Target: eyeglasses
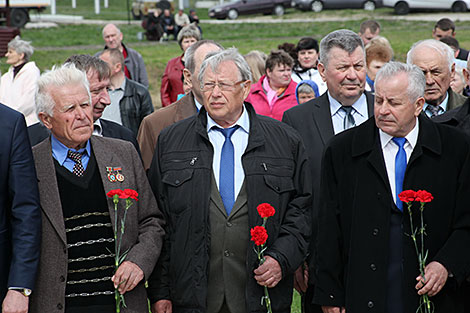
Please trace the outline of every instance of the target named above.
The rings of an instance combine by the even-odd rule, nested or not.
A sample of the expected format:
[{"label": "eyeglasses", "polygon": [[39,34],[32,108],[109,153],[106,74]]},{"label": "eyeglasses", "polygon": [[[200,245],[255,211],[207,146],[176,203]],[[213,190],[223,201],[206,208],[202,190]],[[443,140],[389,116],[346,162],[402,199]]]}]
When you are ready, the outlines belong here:
[{"label": "eyeglasses", "polygon": [[221,91],[234,91],[236,86],[242,83],[246,82],[246,80],[242,80],[232,84],[230,84],[221,82],[217,83],[213,82],[209,82],[207,83],[201,84],[201,90],[204,92],[206,92],[213,91],[217,85]]}]

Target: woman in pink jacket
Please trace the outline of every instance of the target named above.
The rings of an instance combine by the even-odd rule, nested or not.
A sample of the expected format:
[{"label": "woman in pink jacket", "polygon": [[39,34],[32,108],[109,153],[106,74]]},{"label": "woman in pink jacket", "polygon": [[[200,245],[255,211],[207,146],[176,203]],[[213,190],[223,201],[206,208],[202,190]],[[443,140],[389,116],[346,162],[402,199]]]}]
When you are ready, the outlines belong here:
[{"label": "woman in pink jacket", "polygon": [[281,121],[284,112],[297,104],[296,96],[295,92],[297,84],[291,78],[292,69],[294,62],[292,58],[285,52],[281,50],[271,52],[266,61],[266,74],[261,77],[257,83],[252,85],[250,93],[246,100],[253,105],[257,114],[268,116]]}]

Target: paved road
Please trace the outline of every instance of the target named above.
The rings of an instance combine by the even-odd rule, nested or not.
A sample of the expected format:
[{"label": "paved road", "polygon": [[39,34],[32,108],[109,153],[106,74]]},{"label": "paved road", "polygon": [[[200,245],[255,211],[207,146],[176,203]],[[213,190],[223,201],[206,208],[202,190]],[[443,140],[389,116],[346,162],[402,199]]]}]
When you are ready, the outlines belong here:
[{"label": "paved road", "polygon": [[[317,22],[325,22],[354,20],[366,18],[370,18],[371,14],[356,14],[345,17],[333,16],[327,16],[319,17],[314,19],[310,18],[280,18],[269,16],[265,16],[254,18],[248,18],[233,20],[215,20],[211,19],[207,20],[201,20],[201,24],[230,24],[253,23],[294,23]],[[103,25],[108,23],[123,24],[127,24],[129,21],[121,20],[87,20],[82,18],[81,16],[51,15],[39,14],[41,15],[32,15],[31,18],[32,23],[28,23],[28,28],[43,25],[47,27],[51,25],[50,23],[81,24],[92,24]],[[401,16],[391,15],[378,16],[373,16],[374,19],[391,20],[402,20],[425,21],[436,21],[444,17],[447,17],[455,21],[470,21],[470,13],[438,12],[440,13],[418,13]],[[131,24],[140,25],[142,21],[130,21]]]}]

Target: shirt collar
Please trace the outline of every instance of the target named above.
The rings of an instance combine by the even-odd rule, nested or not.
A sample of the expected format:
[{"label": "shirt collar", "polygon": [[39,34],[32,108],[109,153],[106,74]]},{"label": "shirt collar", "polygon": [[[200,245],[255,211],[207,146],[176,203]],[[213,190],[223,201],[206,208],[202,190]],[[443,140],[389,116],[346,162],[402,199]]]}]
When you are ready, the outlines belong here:
[{"label": "shirt collar", "polygon": [[[446,96],[442,103],[438,106],[442,108],[444,112],[447,111],[447,106],[449,97],[449,93],[447,92],[446,91]],[[425,103],[423,107],[423,111],[427,112],[426,111],[426,110],[429,105],[428,103]]]},{"label": "shirt collar", "polygon": [[[359,98],[352,106],[357,113],[364,117],[368,115],[367,100],[367,99],[364,93],[359,97]],[[330,105],[331,111],[331,116],[333,116],[338,113],[342,106],[342,104],[332,97],[329,91],[327,91],[327,93]]]},{"label": "shirt collar", "polygon": [[[249,133],[250,126],[248,113],[245,107],[245,105],[243,105],[243,110],[242,114],[235,124],[234,122],[234,124],[230,127],[237,125],[247,133]],[[223,128],[215,122],[209,115],[206,111],[207,119],[207,130],[208,134],[212,129],[214,127],[219,128]]]},{"label": "shirt collar", "polygon": [[202,106],[202,104],[201,104],[197,101],[196,97],[194,97],[194,101],[198,112],[199,112]]},{"label": "shirt collar", "polygon": [[52,134],[51,137],[51,144],[53,157],[54,157],[62,167],[67,157],[68,151],[68,150],[72,150],[73,152],[77,152],[81,153],[86,152],[87,155],[90,156],[90,141],[88,140],[85,148],[80,149],[78,150],[72,149],[67,147],[63,144]]},{"label": "shirt collar", "polygon": [[[416,119],[416,123],[414,128],[405,136],[407,143],[409,143],[410,144],[412,149],[414,149],[416,145],[418,139],[419,127],[419,121],[417,117]],[[383,149],[391,142],[394,137],[384,132],[380,129],[379,128],[379,132],[381,143],[382,149]]]},{"label": "shirt collar", "polygon": [[102,136],[102,126],[100,122],[100,119],[98,119],[94,122],[93,127],[94,125],[93,130],[93,135]]}]

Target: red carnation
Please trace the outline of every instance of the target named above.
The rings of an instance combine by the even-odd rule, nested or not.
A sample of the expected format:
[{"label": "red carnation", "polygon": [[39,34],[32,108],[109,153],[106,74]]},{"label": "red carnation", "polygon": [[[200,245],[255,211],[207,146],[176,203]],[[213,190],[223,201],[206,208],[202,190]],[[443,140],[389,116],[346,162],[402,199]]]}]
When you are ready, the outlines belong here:
[{"label": "red carnation", "polygon": [[257,206],[257,210],[261,218],[267,218],[272,216],[275,214],[275,210],[270,204],[266,203],[263,203]]},{"label": "red carnation", "polygon": [[406,191],[402,191],[398,196],[401,201],[406,203],[415,201],[417,194],[415,191],[411,190],[404,190]]},{"label": "red carnation", "polygon": [[251,241],[253,241],[257,246],[261,246],[265,244],[268,237],[267,230],[262,226],[255,226],[255,227],[251,229]]},{"label": "red carnation", "polygon": [[117,195],[121,198],[122,198],[123,192],[121,189],[113,189],[115,190],[110,190],[107,194],[108,197],[112,198],[116,195]]},{"label": "red carnation", "polygon": [[124,189],[123,193],[126,197],[124,198],[131,198],[137,201],[138,201],[138,195],[137,191],[136,191],[132,189]]},{"label": "red carnation", "polygon": [[433,198],[432,194],[424,190],[420,190],[416,192],[416,197],[415,201],[421,202],[424,203],[432,202]]}]

